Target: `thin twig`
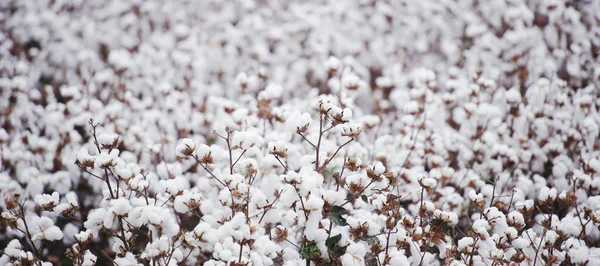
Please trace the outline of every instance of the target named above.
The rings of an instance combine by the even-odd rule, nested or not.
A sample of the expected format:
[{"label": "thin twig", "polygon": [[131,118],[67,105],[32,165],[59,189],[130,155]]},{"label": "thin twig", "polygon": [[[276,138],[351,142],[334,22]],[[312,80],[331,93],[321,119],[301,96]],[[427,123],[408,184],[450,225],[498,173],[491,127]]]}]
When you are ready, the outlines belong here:
[{"label": "thin twig", "polygon": [[312,148],[316,148],[316,146],[301,133],[299,132],[297,132],[302,138],[312,146],[314,147]]},{"label": "thin twig", "polygon": [[332,156],[327,160],[325,162],[322,166],[318,168],[319,172],[322,172],[331,161],[337,154],[342,148],[354,140],[354,138],[352,138],[340,146],[338,148]]}]

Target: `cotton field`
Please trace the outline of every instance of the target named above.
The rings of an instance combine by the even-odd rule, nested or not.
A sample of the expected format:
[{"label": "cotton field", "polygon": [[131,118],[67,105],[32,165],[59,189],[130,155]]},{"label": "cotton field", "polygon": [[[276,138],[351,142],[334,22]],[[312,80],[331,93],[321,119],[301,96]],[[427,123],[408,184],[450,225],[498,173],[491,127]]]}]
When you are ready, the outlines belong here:
[{"label": "cotton field", "polygon": [[46,266],[281,265],[453,265],[600,265],[600,0],[350,0],[346,1],[192,0],[4,0],[0,4],[0,265]]}]

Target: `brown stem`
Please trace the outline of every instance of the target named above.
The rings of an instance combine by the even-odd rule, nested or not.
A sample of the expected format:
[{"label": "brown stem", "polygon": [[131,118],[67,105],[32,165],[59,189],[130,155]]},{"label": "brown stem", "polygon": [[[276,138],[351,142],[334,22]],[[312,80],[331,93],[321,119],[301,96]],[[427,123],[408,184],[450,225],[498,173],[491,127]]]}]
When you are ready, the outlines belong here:
[{"label": "brown stem", "polygon": [[315,171],[319,172],[319,155],[321,142],[323,134],[323,121],[322,114],[320,111],[319,116],[319,135],[317,144],[316,148],[315,157]]},{"label": "brown stem", "polygon": [[324,171],[326,167],[337,154],[342,148],[354,140],[354,138],[352,138],[340,146],[338,148],[332,156],[327,160],[326,160],[324,164],[319,168],[318,169],[319,172],[323,172]]},{"label": "brown stem", "polygon": [[303,133],[297,132],[302,138],[312,146],[314,147],[312,148],[316,148],[317,147],[302,134]]},{"label": "brown stem", "polygon": [[342,204],[339,206],[341,207],[349,203],[353,200],[359,197],[373,182],[373,180],[371,180],[367,185],[366,187],[361,190],[361,192],[354,195],[348,199]]}]

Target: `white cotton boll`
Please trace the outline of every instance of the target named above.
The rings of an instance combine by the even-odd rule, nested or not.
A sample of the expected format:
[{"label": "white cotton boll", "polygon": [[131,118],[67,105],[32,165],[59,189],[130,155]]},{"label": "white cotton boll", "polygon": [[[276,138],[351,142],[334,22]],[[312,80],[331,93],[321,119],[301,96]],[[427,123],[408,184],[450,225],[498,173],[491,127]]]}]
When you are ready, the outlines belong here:
[{"label": "white cotton boll", "polygon": [[123,198],[114,199],[110,201],[111,209],[116,215],[119,215],[124,216],[132,210],[132,207],[128,199],[121,197]]},{"label": "white cotton boll", "polygon": [[324,204],[324,200],[319,197],[313,195],[306,201],[305,206],[306,209],[312,211],[320,211],[322,208]]},{"label": "white cotton boll", "polygon": [[330,205],[337,205],[343,203],[345,199],[345,192],[343,191],[328,190],[323,193],[323,197],[326,202]]},{"label": "white cotton boll", "polygon": [[23,251],[23,247],[19,241],[18,239],[14,239],[12,240],[11,240],[4,250],[4,254],[14,258],[19,258],[24,253]]},{"label": "white cotton boll", "polygon": [[0,128],[0,142],[4,142],[8,140],[9,139],[9,135],[5,129],[4,128]]},{"label": "white cotton boll", "polygon": [[554,231],[552,230],[546,231],[545,242],[551,245],[553,245],[555,242],[559,237],[559,235]]},{"label": "white cotton boll", "polygon": [[346,253],[340,258],[343,266],[357,266],[364,265],[364,261],[363,258],[353,256],[350,254]]},{"label": "white cotton boll", "polygon": [[236,147],[245,150],[249,149],[255,145],[260,145],[261,143],[262,138],[255,132],[251,131],[238,131],[233,134],[232,141],[231,141],[234,148]]},{"label": "white cotton boll", "polygon": [[108,62],[113,65],[119,70],[123,69],[127,69],[133,66],[134,64],[133,59],[132,61],[131,53],[125,49],[114,49],[116,50],[111,50],[108,58]]},{"label": "white cotton boll", "polygon": [[471,190],[468,195],[469,199],[475,203],[483,201],[483,195],[481,193],[477,193],[473,190]]},{"label": "white cotton boll", "polygon": [[93,237],[93,235],[92,231],[88,230],[84,231],[83,231],[74,235],[74,238],[79,242],[85,242],[90,241]]},{"label": "white cotton boll", "polygon": [[548,187],[543,187],[540,191],[538,196],[538,200],[542,201],[546,201],[548,199],[548,195],[549,189]]},{"label": "white cotton boll", "polygon": [[373,165],[373,171],[375,175],[380,175],[384,173],[386,169],[382,162],[378,161],[378,163],[377,161],[374,167]]},{"label": "white cotton boll", "polygon": [[589,248],[586,246],[584,242],[578,239],[574,238],[571,238],[564,242],[562,247],[567,249],[567,254],[569,257],[572,263],[577,263],[575,264],[583,263],[589,260],[590,252]]},{"label": "white cotton boll", "polygon": [[259,100],[267,100],[280,98],[283,92],[283,88],[279,85],[275,84],[270,84],[266,86],[265,90],[259,92],[258,97]]},{"label": "white cotton boll", "polygon": [[326,69],[326,70],[331,72],[339,70],[342,66],[342,62],[337,58],[333,56],[331,56],[325,61],[324,66]]},{"label": "white cotton boll", "polygon": [[114,134],[110,134],[104,133],[97,136],[98,143],[102,146],[111,146],[114,142],[118,141],[118,135]]},{"label": "white cotton boll", "polygon": [[84,255],[83,257],[83,261],[81,265],[82,266],[92,266],[96,265],[97,260],[97,256],[94,255],[90,250],[86,250]]},{"label": "white cotton boll", "polygon": [[470,250],[474,243],[474,239],[470,237],[464,237],[458,241],[458,250],[461,251],[465,252],[466,251],[470,251]]},{"label": "white cotton boll", "polygon": [[419,105],[418,102],[414,101],[411,101],[406,104],[405,104],[403,108],[403,112],[408,114],[412,114],[416,113],[419,109]]},{"label": "white cotton boll", "polygon": [[246,108],[240,108],[231,113],[231,116],[235,122],[241,122],[248,118],[249,112],[250,111]]},{"label": "white cotton boll", "polygon": [[399,251],[394,249],[395,250],[390,250],[389,254],[390,258],[390,266],[405,266],[410,265],[409,259],[406,256],[403,252]]},{"label": "white cotton boll", "polygon": [[299,193],[301,196],[305,196],[312,192],[321,188],[324,182],[324,178],[321,174],[316,172],[312,167],[304,167],[300,170],[299,174],[302,178],[302,182],[299,186]]},{"label": "white cotton boll", "polygon": [[317,237],[319,228],[318,228],[320,220],[321,220],[322,216],[320,212],[310,212],[308,219],[305,226],[305,231],[304,231],[306,239],[310,241],[314,241]]},{"label": "white cotton boll", "polygon": [[354,137],[358,135],[362,132],[362,129],[361,124],[357,123],[347,123],[342,125],[342,134],[343,136]]},{"label": "white cotton boll", "polygon": [[437,181],[435,179],[431,178],[423,178],[420,180],[420,184],[424,187],[428,188],[435,187],[437,185]]},{"label": "white cotton boll", "polygon": [[51,241],[58,240],[62,239],[63,235],[62,231],[56,226],[54,226],[54,222],[50,218],[46,217],[33,217],[30,223],[32,234],[32,240],[46,240]]},{"label": "white cotton boll", "polygon": [[159,184],[162,188],[162,191],[173,196],[175,196],[182,192],[185,187],[185,183],[186,181],[184,178],[180,177],[176,177],[175,179],[161,180],[160,179]]},{"label": "white cotton boll", "polygon": [[235,78],[235,83],[241,86],[242,87],[246,87],[248,82],[248,76],[245,72],[241,72],[237,74]]},{"label": "white cotton boll", "polygon": [[272,152],[278,154],[286,153],[288,149],[287,143],[285,141],[281,140],[277,141],[270,141],[268,144],[268,145],[269,152]]},{"label": "white cotton boll", "polygon": [[351,118],[352,120],[353,113],[351,109],[349,108],[344,108],[342,112],[342,120],[349,121]]},{"label": "white cotton boll", "polygon": [[518,230],[513,227],[509,227],[505,229],[504,234],[511,239],[513,239],[517,237],[518,235]]},{"label": "white cotton boll", "polygon": [[448,214],[448,219],[451,225],[456,226],[458,223],[459,222],[458,217],[456,213],[451,212],[446,214]]},{"label": "white cotton boll", "polygon": [[348,74],[343,75],[342,80],[342,86],[347,89],[351,90],[355,90],[359,88],[360,86],[360,81],[361,81],[359,77],[352,73],[348,73]]},{"label": "white cotton boll", "polygon": [[210,154],[212,157],[211,151],[211,147],[205,144],[198,144],[195,150],[195,155],[199,157],[200,160],[206,156],[207,156]]},{"label": "white cotton boll", "polygon": [[79,162],[92,161],[93,163],[94,159],[94,156],[91,156],[89,153],[88,149],[84,147],[82,147],[78,153],[77,156],[77,160],[81,161]]},{"label": "white cotton boll", "polygon": [[596,173],[600,173],[600,160],[593,158],[588,163],[588,167],[589,167],[595,171]]},{"label": "white cotton boll", "polygon": [[106,209],[100,208],[89,211],[87,219],[84,223],[85,228],[96,232],[100,230],[103,226],[103,223],[106,212]]},{"label": "white cotton boll", "polygon": [[574,236],[578,236],[582,229],[582,228],[579,221],[576,217],[570,216],[565,216],[560,222],[558,226],[558,230],[563,233],[567,235]]},{"label": "white cotton boll", "polygon": [[523,216],[520,212],[516,211],[513,211],[509,213],[507,219],[509,223],[519,226],[519,228],[521,228],[525,226],[525,221]]},{"label": "white cotton boll", "polygon": [[271,209],[267,211],[263,218],[263,221],[266,225],[266,223],[270,223],[274,224],[280,222],[282,218],[281,212],[277,210],[273,209]]},{"label": "white cotton boll", "polygon": [[183,138],[180,142],[176,147],[176,155],[182,157],[186,157],[192,154],[195,150],[197,146],[194,140],[187,138]]},{"label": "white cotton boll", "polygon": [[488,222],[489,221],[483,220],[485,219],[481,219],[476,221],[473,223],[472,229],[475,233],[486,236],[489,236],[488,231],[491,228]]},{"label": "white cotton boll", "polygon": [[308,127],[313,121],[309,113],[304,113],[300,114],[297,110],[288,117],[285,123],[287,131],[295,132],[299,130],[302,132],[302,130]]},{"label": "white cotton boll", "polygon": [[34,200],[37,205],[44,208],[47,207],[52,207],[58,205],[59,199],[59,193],[57,192],[53,192],[52,195],[44,194],[41,195],[39,194],[35,196]]},{"label": "white cotton boll", "polygon": [[518,89],[514,88],[512,88],[506,92],[506,99],[508,103],[513,104],[521,102],[521,95]]},{"label": "white cotton boll", "polygon": [[514,248],[520,249],[524,249],[530,246],[530,241],[527,240],[521,237],[517,237],[519,238],[514,239],[511,243]]}]

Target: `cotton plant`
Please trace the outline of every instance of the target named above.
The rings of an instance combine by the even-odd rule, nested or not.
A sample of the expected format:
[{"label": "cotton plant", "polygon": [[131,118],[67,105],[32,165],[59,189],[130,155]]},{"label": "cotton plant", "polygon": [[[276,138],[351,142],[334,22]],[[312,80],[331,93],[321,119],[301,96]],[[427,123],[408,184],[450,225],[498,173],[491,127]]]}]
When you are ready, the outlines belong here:
[{"label": "cotton plant", "polygon": [[260,3],[208,1],[191,6],[180,0],[167,3],[111,0],[97,3],[46,1],[9,1],[1,6],[10,12],[0,18],[0,125],[0,190],[2,265],[61,265],[63,256],[74,265],[387,265],[591,265],[599,259],[600,187],[598,89],[598,1],[464,1],[372,2],[358,1],[306,3],[302,1]]}]

